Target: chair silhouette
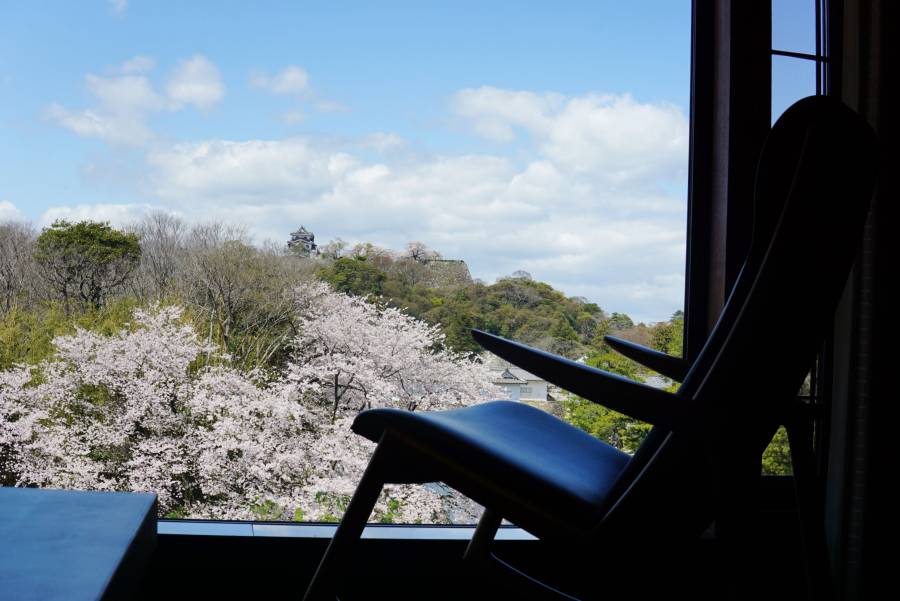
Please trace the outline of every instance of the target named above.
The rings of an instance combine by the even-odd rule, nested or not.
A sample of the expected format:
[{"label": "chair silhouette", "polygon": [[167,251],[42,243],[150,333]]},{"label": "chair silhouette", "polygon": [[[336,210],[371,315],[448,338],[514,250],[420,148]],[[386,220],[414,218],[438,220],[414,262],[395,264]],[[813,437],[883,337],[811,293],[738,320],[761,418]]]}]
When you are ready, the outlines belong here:
[{"label": "chair silhouette", "polygon": [[[491,554],[491,543],[503,518],[569,553],[594,570],[619,552],[635,562],[665,561],[665,554],[698,537],[712,522],[732,550],[751,538],[754,487],[758,484],[761,454],[789,409],[827,331],[856,254],[875,178],[876,152],[873,132],[858,115],[834,99],[814,96],[795,103],[775,124],[763,151],[757,176],[753,241],[746,262],[706,344],[692,364],[633,351],[684,382],[677,393],[669,393],[479,331],[472,334],[484,348],[574,394],[655,426],[632,457],[544,412],[517,402],[497,401],[449,411],[427,412],[375,409],[358,414],[352,430],[379,444],[307,591],[306,599],[335,598],[338,570],[359,538],[384,483],[420,483],[440,480],[486,507],[464,556],[477,565],[507,566]],[[565,597],[558,589],[591,598],[592,583],[572,578],[545,588]],[[789,316],[792,328],[779,331],[777,343],[769,333],[775,320]]]},{"label": "chair silhouette", "polygon": [[[754,199],[753,232],[750,247],[730,296],[738,300],[746,297],[765,256],[797,171],[808,124],[806,113],[817,110],[817,105],[838,104],[833,100],[810,98],[797,104],[770,132],[759,161]],[[808,584],[816,599],[826,595],[830,578],[821,505],[818,500],[814,451],[812,447],[814,421],[817,415],[814,407],[795,399],[785,403],[779,412],[777,425],[784,426],[788,435],[796,495],[799,505]],[[676,382],[683,382],[692,368],[707,369],[702,363],[693,364],[685,358],[672,356],[608,334],[604,339],[614,350]],[[722,346],[742,307],[739,302],[729,302],[725,307],[711,336],[705,343],[704,356],[710,358],[715,355],[711,350]]]}]

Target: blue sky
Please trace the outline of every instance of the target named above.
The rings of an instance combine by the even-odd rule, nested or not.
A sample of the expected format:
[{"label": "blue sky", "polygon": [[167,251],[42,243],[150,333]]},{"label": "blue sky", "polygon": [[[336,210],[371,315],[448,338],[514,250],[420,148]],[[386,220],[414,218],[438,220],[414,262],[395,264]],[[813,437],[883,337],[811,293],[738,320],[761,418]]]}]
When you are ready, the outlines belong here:
[{"label": "blue sky", "polygon": [[97,0],[93,2],[26,2],[4,8],[0,35],[0,219],[29,219],[41,227],[56,218],[108,220],[120,226],[153,209],[176,213],[193,223],[214,219],[244,224],[256,241],[282,240],[302,222],[323,242],[335,237],[398,248],[419,239],[450,257],[466,259],[474,275],[488,281],[521,268],[561,289],[649,322],[665,319],[682,304],[683,281],[690,35],[690,1],[532,3],[528,2],[166,2]]}]

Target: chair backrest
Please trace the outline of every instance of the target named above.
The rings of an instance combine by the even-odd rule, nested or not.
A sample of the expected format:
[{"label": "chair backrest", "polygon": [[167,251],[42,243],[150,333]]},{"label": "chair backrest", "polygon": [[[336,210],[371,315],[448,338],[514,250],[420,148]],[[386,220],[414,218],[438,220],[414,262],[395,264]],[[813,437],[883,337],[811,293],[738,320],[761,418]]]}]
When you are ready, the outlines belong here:
[{"label": "chair backrest", "polygon": [[856,254],[875,180],[876,148],[873,131],[859,116],[835,99],[811,96],[790,107],[773,127],[760,160],[755,193],[754,235],[750,251],[721,316],[678,392],[695,418],[675,431],[654,428],[620,476],[606,507],[599,511],[597,533],[620,527],[632,529],[637,522],[647,533],[695,534],[707,526],[715,513],[716,497],[722,495],[722,477],[736,463],[759,457],[777,425],[780,407],[795,397],[828,330]]}]

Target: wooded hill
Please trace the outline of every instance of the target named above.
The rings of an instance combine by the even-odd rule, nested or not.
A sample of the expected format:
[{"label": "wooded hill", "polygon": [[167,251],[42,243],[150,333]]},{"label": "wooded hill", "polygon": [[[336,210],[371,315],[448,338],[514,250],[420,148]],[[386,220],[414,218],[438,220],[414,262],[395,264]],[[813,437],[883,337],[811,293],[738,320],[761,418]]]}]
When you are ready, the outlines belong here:
[{"label": "wooded hill", "polygon": [[432,324],[441,324],[450,346],[459,351],[480,352],[469,334],[471,327],[480,329],[574,359],[587,358],[606,349],[602,339],[604,334],[612,334],[676,355],[681,355],[683,316],[679,310],[669,321],[649,325],[635,324],[627,314],[605,311],[597,304],[580,297],[569,297],[545,283],[533,280],[526,272],[518,272],[489,284],[476,280],[444,286],[428,286],[432,264],[429,260],[417,261],[407,256],[393,258],[380,254],[373,259],[364,254],[325,259],[316,276],[329,283],[337,290],[353,295],[382,297],[384,301]]},{"label": "wooded hill", "polygon": [[[529,344],[640,381],[649,374],[602,343],[604,334],[613,334],[673,355],[682,355],[683,314],[677,311],[668,321],[652,324],[634,323],[628,315],[607,310],[583,298],[570,297],[521,271],[490,284],[471,278],[461,261],[447,261],[420,243],[410,243],[403,252],[394,252],[367,243],[348,248],[340,240],[322,246],[316,257],[298,255],[281,246],[255,246],[241,229],[212,223],[192,226],[166,214],[153,214],[123,232],[97,222],[57,223],[39,233],[28,224],[0,223],[0,370],[22,363],[34,365],[52,353],[52,338],[74,333],[76,326],[107,335],[126,327],[133,309],[155,303],[184,305],[186,318],[206,343],[221,346],[233,367],[278,372],[282,370],[298,330],[293,289],[315,278],[327,282],[336,290],[396,307],[430,324],[440,324],[448,348],[465,353],[481,353],[468,331],[477,328]],[[634,449],[647,427],[574,397],[559,398],[566,420],[625,449]],[[783,472],[787,462],[785,443],[768,468],[768,472]]]}]

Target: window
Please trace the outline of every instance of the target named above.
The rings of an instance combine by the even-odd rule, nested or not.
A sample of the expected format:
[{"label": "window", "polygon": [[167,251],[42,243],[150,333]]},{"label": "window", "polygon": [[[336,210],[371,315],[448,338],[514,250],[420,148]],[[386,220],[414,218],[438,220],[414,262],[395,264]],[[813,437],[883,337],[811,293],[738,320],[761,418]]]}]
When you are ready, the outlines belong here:
[{"label": "window", "polygon": [[[812,95],[822,95],[829,92],[828,31],[828,3],[824,0],[812,0],[801,2],[793,2],[785,0],[772,0],[772,122],[776,120],[790,104],[801,98]],[[830,342],[824,349],[799,393],[800,400],[813,406],[820,405],[826,401],[828,394],[825,375],[830,353]],[[792,473],[789,445],[785,428],[780,428],[765,454],[763,461],[763,473],[774,475],[786,475]],[[820,419],[816,421],[814,439],[816,447],[822,452],[823,431],[824,425]]]},{"label": "window", "polygon": [[794,1],[790,0],[772,0],[772,122],[793,102],[806,96],[825,94],[829,88],[827,46],[827,3],[823,0]]},{"label": "window", "polygon": [[[0,190],[0,422],[0,476],[4,484],[156,491],[165,517],[335,521],[342,512],[368,449],[345,428],[355,411],[383,403],[420,411],[497,395],[487,366],[472,362],[468,328],[481,327],[640,379],[649,376],[602,346],[602,333],[612,332],[680,354],[683,300],[688,139],[690,5],[660,1],[648,6],[471,4],[337,8],[289,7],[277,19],[256,6],[102,4],[83,9],[59,3],[48,20],[45,7],[21,6],[0,25],[0,123],[4,189]],[[375,517],[386,522],[474,517],[440,484],[422,491],[390,490]],[[570,422],[633,450],[643,430],[573,403]],[[511,394],[544,394],[545,388],[530,384]],[[434,365],[441,334],[449,351]]]}]

